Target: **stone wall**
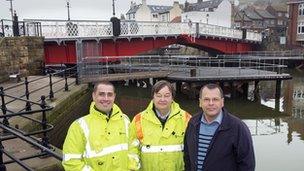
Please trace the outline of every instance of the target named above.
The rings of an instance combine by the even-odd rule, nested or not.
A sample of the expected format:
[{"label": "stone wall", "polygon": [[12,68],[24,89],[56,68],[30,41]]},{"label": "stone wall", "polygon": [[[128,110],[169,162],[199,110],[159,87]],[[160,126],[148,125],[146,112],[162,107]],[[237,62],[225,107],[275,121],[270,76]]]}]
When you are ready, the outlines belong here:
[{"label": "stone wall", "polygon": [[42,69],[42,65],[44,61],[44,50],[43,45],[44,41],[42,37],[5,37],[0,39],[0,82],[8,80],[10,74],[19,73],[23,76],[40,74]]}]

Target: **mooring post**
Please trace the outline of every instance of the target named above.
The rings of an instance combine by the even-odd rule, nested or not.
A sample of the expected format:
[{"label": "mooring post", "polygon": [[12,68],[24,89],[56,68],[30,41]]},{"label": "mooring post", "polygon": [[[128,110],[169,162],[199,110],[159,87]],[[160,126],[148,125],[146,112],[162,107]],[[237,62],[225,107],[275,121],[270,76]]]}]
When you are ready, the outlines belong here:
[{"label": "mooring post", "polygon": [[67,80],[67,71],[65,68],[64,72],[64,76],[65,82],[64,90],[67,91],[69,90]]},{"label": "mooring post", "polygon": [[[5,96],[4,92],[4,88],[2,87],[0,87],[0,94],[2,103],[1,108],[4,118],[3,119],[3,123],[5,126],[9,126],[9,122],[6,116],[7,109],[4,97]],[[6,132],[4,129],[3,132]]]},{"label": "mooring post", "polygon": [[30,95],[29,90],[28,83],[29,85],[28,79],[29,78],[25,77],[25,83],[24,81],[25,87],[25,94],[27,101],[26,102],[26,106],[25,107],[26,111],[30,111],[31,109],[31,105],[29,101],[29,93]]},{"label": "mooring post", "polygon": [[47,125],[46,110],[45,112],[46,107],[45,96],[41,96],[41,102],[40,106],[42,110],[42,121],[41,119],[42,124],[42,128],[44,132],[43,131],[42,144],[43,146],[48,148],[49,146],[49,141],[48,139],[46,129],[47,131]]},{"label": "mooring post", "polygon": [[54,94],[52,84],[53,86],[52,81],[52,75],[53,74],[49,73],[49,84],[50,88],[49,95],[49,99],[53,99],[54,98]]},{"label": "mooring post", "polygon": [[280,80],[276,80],[276,85],[275,100],[275,110],[279,111],[280,107],[280,103],[281,89],[281,85],[282,81]]}]

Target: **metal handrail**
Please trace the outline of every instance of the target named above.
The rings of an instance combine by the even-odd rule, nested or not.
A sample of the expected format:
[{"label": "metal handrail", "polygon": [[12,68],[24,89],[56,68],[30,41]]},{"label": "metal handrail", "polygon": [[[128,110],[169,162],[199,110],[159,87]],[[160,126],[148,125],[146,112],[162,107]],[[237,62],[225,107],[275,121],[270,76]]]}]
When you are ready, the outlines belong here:
[{"label": "metal handrail", "polygon": [[[48,77],[51,78],[57,75],[63,75],[65,79],[61,79],[53,83],[50,79],[50,84],[47,86],[51,86],[57,82],[65,80],[65,86],[59,90],[65,89],[63,90],[67,91],[69,86],[77,82],[77,73],[72,73],[68,71],[75,70],[77,66],[74,67],[53,73],[49,73],[48,76],[40,77],[31,81],[27,81],[26,77],[24,84],[19,84],[16,86],[7,87],[6,89],[0,86],[1,107],[2,115],[0,115],[0,119],[3,119],[3,122],[0,122],[0,128],[4,130],[7,134],[0,137],[0,167],[1,169],[5,168],[5,165],[11,163],[15,162],[26,170],[33,170],[26,164],[22,161],[29,159],[41,156],[50,155],[59,160],[63,160],[61,154],[57,154],[51,149],[48,138],[47,133],[52,130],[54,126],[48,123],[46,117],[46,112],[51,110],[54,108],[45,104],[46,96],[41,96],[41,99],[37,101],[29,100],[29,95],[34,92],[38,90],[28,91],[29,83],[32,83]],[[7,152],[3,146],[2,142],[7,140],[19,138],[27,143],[31,144],[40,149],[41,149],[41,153],[19,158]],[[23,131],[18,128],[11,127],[8,120],[14,117],[22,117],[32,122],[37,123],[42,127],[41,129],[28,132]],[[9,104],[4,101],[10,97],[14,101],[18,101],[25,102],[26,104],[25,108],[17,112],[7,109],[7,104]],[[5,91],[14,89],[24,85],[26,88],[25,95],[18,97],[5,93]],[[43,114],[41,120],[35,119],[28,116],[32,116],[30,115],[39,113]],[[67,84],[67,78],[76,75],[76,81]],[[5,155],[12,160],[3,162],[3,155]],[[34,105],[40,106],[41,109],[30,109]],[[42,139],[39,139],[33,136],[37,135],[42,133]],[[57,91],[51,93],[54,95]],[[48,87],[46,86],[42,86],[43,88]]]},{"label": "metal handrail", "polygon": [[[206,35],[223,37],[239,39],[242,39],[242,30],[235,29],[231,28],[203,23],[191,23],[185,22],[175,23],[159,21],[141,21],[125,20],[121,20],[120,24],[121,36],[171,36],[175,36],[187,34],[195,37],[201,35]],[[113,26],[110,21],[100,20],[62,20],[28,19],[22,20],[26,23],[38,23],[41,29],[42,35],[47,39],[58,38],[93,37],[113,37]],[[257,33],[249,31],[247,31],[246,40],[258,42],[262,42],[262,37],[261,33]]]},{"label": "metal handrail", "polygon": [[[118,74],[128,73],[129,74],[141,72],[164,71],[171,72],[169,73],[182,71],[189,72],[189,69],[198,69],[208,67],[214,67],[219,69],[224,68],[235,68],[240,71],[245,69],[249,69],[256,70],[259,74],[261,70],[268,71],[272,71],[277,74],[282,74],[282,68],[286,68],[287,66],[283,64],[283,60],[275,61],[269,61],[258,59],[235,59],[229,58],[225,59],[221,58],[210,58],[202,57],[174,56],[140,56],[100,57],[86,57],[79,63],[80,67],[80,78],[93,77],[108,76]],[[116,61],[116,63],[111,63],[108,61]],[[241,72],[238,73],[242,74]]]}]

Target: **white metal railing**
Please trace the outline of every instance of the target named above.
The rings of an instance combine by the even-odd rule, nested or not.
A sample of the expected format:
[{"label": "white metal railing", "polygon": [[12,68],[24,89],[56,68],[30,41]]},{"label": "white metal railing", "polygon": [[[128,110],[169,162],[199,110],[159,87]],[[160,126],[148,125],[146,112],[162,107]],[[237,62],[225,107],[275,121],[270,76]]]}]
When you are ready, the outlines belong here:
[{"label": "white metal railing", "polygon": [[227,75],[227,69],[237,71],[233,73],[233,76],[252,75],[261,75],[266,76],[264,71],[273,71],[268,73],[273,75],[276,74],[282,74],[282,68],[285,68],[287,66],[281,64],[274,61],[267,62],[260,59],[223,59],[206,57],[194,56],[119,56],[121,57],[113,56],[107,56],[105,57],[85,57],[78,63],[79,67],[79,74],[81,79],[91,77],[106,76],[108,77],[112,75],[124,73],[125,74],[132,75],[133,73],[144,72],[151,72],[166,71],[171,73],[178,72],[188,72],[192,69],[200,69],[204,68],[207,69],[205,75],[207,74],[219,76],[223,75]]},{"label": "white metal railing", "polygon": [[290,50],[286,51],[249,51],[244,53],[240,53],[230,54],[218,55],[219,58],[252,58],[271,59],[304,59],[304,51],[302,50]]},{"label": "white metal railing", "polygon": [[204,23],[200,23],[199,26],[199,32],[200,34],[216,36],[226,37],[233,38],[242,39],[242,31],[240,30],[224,27],[213,25],[209,25]]},{"label": "white metal railing", "polygon": [[[206,35],[224,37],[242,39],[242,31],[235,29],[201,23],[179,23],[157,22],[128,21],[126,20],[120,22],[121,30],[121,36],[160,36],[169,35],[167,36],[186,34],[194,36],[199,35]],[[88,20],[72,20],[68,21],[64,20],[45,20],[29,19],[25,19],[24,22],[28,23],[33,22],[37,22],[41,23],[41,29],[42,35],[46,38],[62,38],[85,37],[108,37],[113,35],[112,30],[112,24],[110,21]],[[260,42],[262,41],[262,37],[260,33],[258,33],[247,31],[247,35],[246,40]]]}]

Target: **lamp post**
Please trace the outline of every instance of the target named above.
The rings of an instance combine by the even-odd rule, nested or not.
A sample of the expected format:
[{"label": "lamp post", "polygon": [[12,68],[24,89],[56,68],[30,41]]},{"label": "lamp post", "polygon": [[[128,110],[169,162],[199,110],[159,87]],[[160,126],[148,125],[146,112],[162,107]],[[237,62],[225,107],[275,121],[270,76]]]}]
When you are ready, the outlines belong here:
[{"label": "lamp post", "polygon": [[66,3],[67,3],[66,8],[67,6],[68,17],[68,21],[70,21],[70,4],[69,0],[67,0]]},{"label": "lamp post", "polygon": [[241,28],[244,28],[245,26],[245,11],[243,10],[241,10],[242,17],[241,24]]},{"label": "lamp post", "polygon": [[14,0],[6,0],[10,2],[10,9],[9,9],[11,13],[11,17],[13,21],[14,19],[13,6],[13,5],[12,1]]},{"label": "lamp post", "polygon": [[115,16],[115,0],[112,0],[112,4],[113,12],[113,16]]}]

